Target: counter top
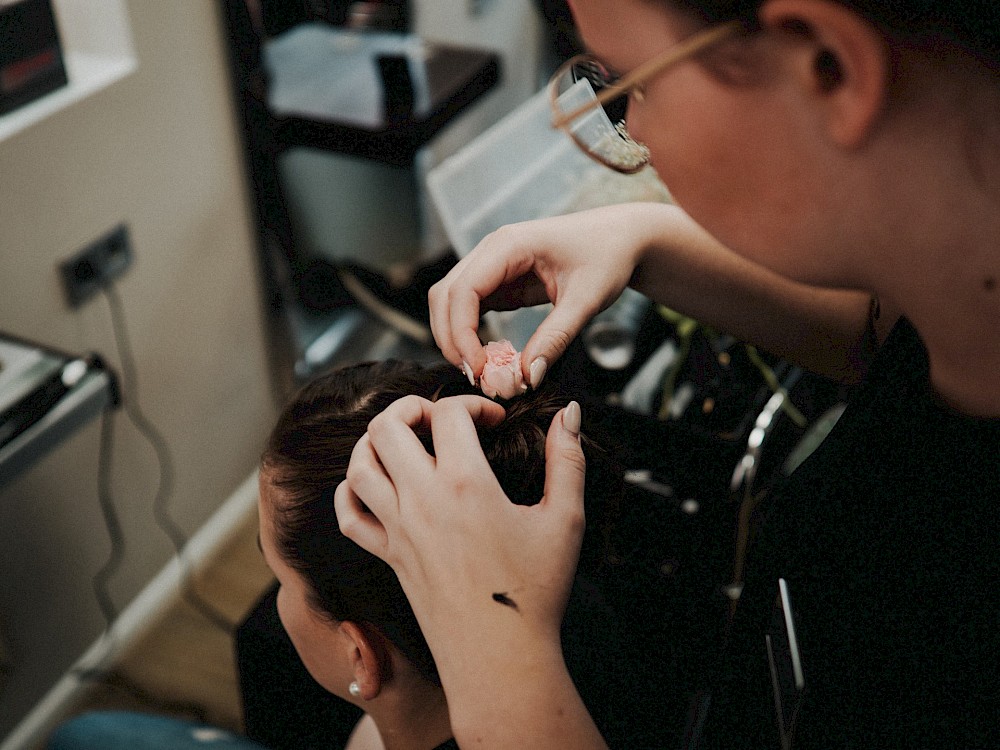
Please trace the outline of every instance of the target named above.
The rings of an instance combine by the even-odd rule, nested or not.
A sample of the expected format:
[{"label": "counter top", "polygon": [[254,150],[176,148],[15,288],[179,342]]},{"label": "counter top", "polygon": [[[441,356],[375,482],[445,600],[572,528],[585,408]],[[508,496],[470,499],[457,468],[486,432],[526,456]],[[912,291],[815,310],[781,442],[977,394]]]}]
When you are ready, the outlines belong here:
[{"label": "counter top", "polygon": [[63,354],[26,342],[0,335],[0,488],[16,477],[68,436],[96,417],[108,406],[116,403],[114,378],[96,358],[85,359]]},{"label": "counter top", "polygon": [[[500,78],[500,57],[495,52],[429,43],[411,34],[347,30],[320,23],[306,23],[295,27],[268,41],[264,48],[264,65],[268,80],[267,105],[275,121],[275,136],[280,147],[309,146],[360,156],[400,166],[409,165],[416,151],[442,129],[449,121],[495,86]],[[410,91],[395,94],[413,98],[393,114],[391,101],[387,107],[386,84],[378,62],[387,58],[403,64],[397,71],[403,85],[408,83]]]}]

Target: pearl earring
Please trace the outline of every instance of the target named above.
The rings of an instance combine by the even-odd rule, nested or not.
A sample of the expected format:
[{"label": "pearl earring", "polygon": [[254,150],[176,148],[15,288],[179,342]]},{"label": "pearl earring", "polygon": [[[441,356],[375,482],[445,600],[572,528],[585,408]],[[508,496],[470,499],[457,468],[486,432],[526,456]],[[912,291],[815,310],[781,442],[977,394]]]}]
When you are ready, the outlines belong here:
[{"label": "pearl earring", "polygon": [[349,685],[348,690],[351,696],[358,698],[361,696],[361,689],[357,681],[352,681]]}]

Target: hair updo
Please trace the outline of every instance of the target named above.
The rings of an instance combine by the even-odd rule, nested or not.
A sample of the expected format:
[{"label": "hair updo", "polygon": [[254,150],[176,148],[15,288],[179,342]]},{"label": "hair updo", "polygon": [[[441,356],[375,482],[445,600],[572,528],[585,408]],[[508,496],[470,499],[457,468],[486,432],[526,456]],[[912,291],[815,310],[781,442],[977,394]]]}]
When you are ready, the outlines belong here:
[{"label": "hair updo", "polygon": [[[917,46],[937,46],[943,43],[949,43],[971,54],[994,71],[1000,71],[1000,4],[993,0],[838,0],[842,4],[870,20],[888,39]],[[716,23],[739,19],[752,30],[756,25],[756,15],[764,0],[670,0],[669,4],[707,23]]]},{"label": "hair updo", "polygon": [[[479,392],[470,386],[465,376],[449,365],[424,367],[417,364],[390,360],[351,366],[323,374],[304,386],[285,408],[271,434],[260,463],[279,492],[272,509],[277,549],[282,558],[308,581],[312,608],[332,619],[372,624],[406,656],[426,679],[440,686],[436,667],[409,604],[391,567],[340,534],[332,496],[345,475],[354,444],[366,433],[368,422],[394,401],[406,395],[418,395],[428,399]],[[554,415],[569,402],[550,384],[504,404],[508,415],[498,427],[479,430],[482,448],[503,490],[514,503],[531,506],[541,500],[544,483],[545,436]],[[621,491],[620,470],[607,454],[589,440],[583,440],[588,469],[586,486],[588,537],[601,533],[605,507],[613,507]],[[599,557],[594,544],[584,540],[584,556]],[[431,452],[429,436],[424,438],[425,447]]]}]

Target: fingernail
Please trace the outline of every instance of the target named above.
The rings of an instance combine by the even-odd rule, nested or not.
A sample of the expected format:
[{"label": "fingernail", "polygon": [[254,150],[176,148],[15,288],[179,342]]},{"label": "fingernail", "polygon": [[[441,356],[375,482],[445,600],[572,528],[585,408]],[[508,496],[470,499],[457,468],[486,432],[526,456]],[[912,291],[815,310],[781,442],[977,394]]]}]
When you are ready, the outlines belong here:
[{"label": "fingernail", "polygon": [[472,369],[468,363],[463,360],[462,367],[469,381],[471,386],[475,387],[476,383],[475,377],[473,373]]},{"label": "fingernail", "polygon": [[579,404],[575,401],[571,401],[564,410],[563,415],[563,425],[569,432],[575,436],[579,436],[581,425],[582,412]]},{"label": "fingernail", "polygon": [[536,389],[540,384],[546,373],[547,369],[547,360],[543,357],[537,357],[532,362],[529,368],[529,381],[532,389]]}]

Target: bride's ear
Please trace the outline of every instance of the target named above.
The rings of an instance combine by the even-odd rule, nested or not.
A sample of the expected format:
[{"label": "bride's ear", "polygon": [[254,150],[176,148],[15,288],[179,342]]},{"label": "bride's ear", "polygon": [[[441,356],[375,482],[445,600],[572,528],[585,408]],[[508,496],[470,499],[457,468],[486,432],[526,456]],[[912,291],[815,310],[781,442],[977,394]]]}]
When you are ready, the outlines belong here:
[{"label": "bride's ear", "polygon": [[759,11],[759,18],[763,28],[795,35],[793,70],[802,87],[802,93],[815,106],[828,136],[841,147],[853,148],[861,145],[867,137],[884,106],[891,72],[889,53],[885,40],[875,27],[860,15],[834,0],[766,0]]},{"label": "bride's ear", "polygon": [[370,626],[364,625],[349,621],[341,621],[337,627],[344,637],[344,642],[355,681],[360,689],[360,698],[366,701],[371,700],[378,696],[385,682],[391,678],[391,663],[386,641],[383,635]]}]

